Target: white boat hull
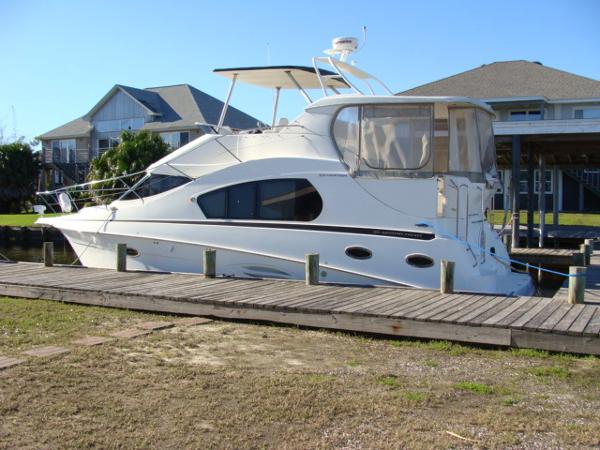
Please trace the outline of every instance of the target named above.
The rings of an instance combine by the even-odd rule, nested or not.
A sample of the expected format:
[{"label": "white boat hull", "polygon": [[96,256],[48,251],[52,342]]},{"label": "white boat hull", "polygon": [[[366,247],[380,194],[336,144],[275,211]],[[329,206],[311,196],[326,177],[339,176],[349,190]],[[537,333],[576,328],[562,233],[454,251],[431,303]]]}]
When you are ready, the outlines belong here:
[{"label": "white boat hull", "polygon": [[[488,256],[486,263],[474,265],[475,256],[456,241],[437,237],[431,240],[424,240],[322,231],[305,231],[252,227],[226,226],[197,223],[163,224],[158,228],[156,222],[129,223],[111,223],[105,231],[98,232],[96,224],[88,223],[88,231],[82,231],[81,222],[71,228],[64,219],[65,226],[62,230],[84,266],[110,268],[116,267],[116,244],[126,243],[131,254],[127,258],[127,268],[135,270],[198,273],[202,272],[202,253],[205,248],[217,249],[217,274],[223,276],[263,278],[303,279],[306,253],[320,253],[320,277],[323,282],[366,285],[401,285],[433,289],[439,288],[439,262],[451,253],[456,263],[455,286],[456,291],[496,294],[532,294],[533,287],[528,276],[513,273]],[[348,257],[344,250],[350,246],[364,247],[372,250],[372,257],[366,260],[357,260]],[[425,254],[432,258],[433,266],[424,268],[411,266],[406,261],[406,255]],[[506,286],[511,286],[511,291],[507,293]],[[160,228],[160,236],[155,233]]]}]

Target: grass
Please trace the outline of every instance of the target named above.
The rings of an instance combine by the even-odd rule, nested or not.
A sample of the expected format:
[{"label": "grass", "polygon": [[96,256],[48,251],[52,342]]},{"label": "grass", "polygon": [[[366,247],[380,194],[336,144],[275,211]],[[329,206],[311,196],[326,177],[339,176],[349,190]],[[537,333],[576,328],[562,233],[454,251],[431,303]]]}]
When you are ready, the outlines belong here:
[{"label": "grass", "polygon": [[[597,445],[600,419],[600,359],[506,351],[434,341],[396,340],[402,344],[390,345],[390,340],[350,334],[239,322],[216,321],[195,327],[176,327],[129,341],[121,341],[92,348],[76,348],[69,341],[84,334],[103,335],[148,320],[172,320],[173,316],[35,300],[0,299],[0,356],[22,357],[22,352],[36,345],[64,345],[73,349],[69,354],[47,359],[28,358],[23,365],[0,371],[0,448],[291,448],[453,448],[469,445],[445,431],[476,439],[482,448],[588,448]],[[568,367],[569,377],[552,366]]]},{"label": "grass", "polygon": [[[579,213],[561,212],[559,215],[559,225],[599,226],[600,226],[600,214],[592,213]],[[490,220],[496,224],[501,224],[504,216],[504,212],[500,210],[496,210],[491,212]],[[520,211],[520,225],[527,225],[527,211]],[[553,213],[545,213],[545,224],[553,224]],[[533,221],[536,226],[539,225],[539,212],[534,212],[534,217]],[[506,219],[510,221],[510,216]]]},{"label": "grass", "polygon": [[13,351],[39,345],[46,345],[58,342],[64,342],[82,334],[92,334],[98,330],[107,331],[121,327],[125,328],[130,324],[139,321],[157,320],[165,316],[122,310],[97,307],[83,307],[66,303],[57,308],[56,302],[42,301],[25,301],[20,299],[0,297],[0,352]]},{"label": "grass", "polygon": [[496,392],[495,391],[494,387],[481,383],[465,381],[464,382],[456,383],[455,386],[458,389],[473,392],[477,394],[484,395],[490,395]]},{"label": "grass", "polygon": [[[559,218],[560,225],[600,226],[600,214],[590,213],[575,213],[561,212]],[[0,214],[0,225],[11,226],[33,226],[39,215],[32,213],[24,214]],[[490,219],[497,224],[502,222],[504,212],[496,210],[491,213]],[[521,225],[526,225],[527,221],[527,216],[526,212],[521,211],[520,218]],[[546,213],[546,224],[552,224],[552,213]],[[539,212],[534,212],[534,224],[539,225]],[[60,215],[60,213],[48,213],[44,216],[49,217]]]},{"label": "grass", "polygon": [[378,382],[387,387],[395,389],[400,387],[401,385],[400,381],[399,381],[397,376],[393,375],[385,375],[387,376],[383,376],[379,377]]},{"label": "grass", "polygon": [[[25,214],[0,214],[0,226],[20,226],[24,227],[29,226],[35,226],[35,222],[40,216],[39,214],[31,213]],[[61,215],[60,213],[48,213],[43,216],[48,217],[53,217]]]},{"label": "grass", "polygon": [[348,366],[353,367],[353,368],[356,367],[360,366],[361,363],[360,362],[357,358],[353,358],[347,362]]},{"label": "grass", "polygon": [[527,372],[535,376],[545,378],[550,378],[565,379],[571,376],[571,372],[567,368],[559,366],[550,366],[546,367],[534,367],[527,370]]}]

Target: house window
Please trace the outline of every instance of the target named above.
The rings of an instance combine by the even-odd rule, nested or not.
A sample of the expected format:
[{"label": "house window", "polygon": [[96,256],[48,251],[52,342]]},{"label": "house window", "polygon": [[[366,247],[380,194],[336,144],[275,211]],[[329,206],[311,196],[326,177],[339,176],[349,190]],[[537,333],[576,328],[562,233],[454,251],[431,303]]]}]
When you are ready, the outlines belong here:
[{"label": "house window", "polygon": [[98,142],[98,146],[97,148],[98,152],[98,156],[100,156],[107,151],[118,146],[120,142],[118,138],[107,138],[103,139],[99,139]]},{"label": "house window", "polygon": [[306,179],[274,179],[240,184],[210,192],[198,197],[198,204],[206,217],[210,219],[251,219],[290,221],[312,221],[321,213],[323,205],[321,197],[313,186]]},{"label": "house window", "polygon": [[97,132],[118,132],[126,130],[137,130],[143,127],[144,123],[144,118],[129,118],[127,119],[103,120],[94,122],[94,126]]},{"label": "house window", "polygon": [[574,109],[574,118],[577,119],[600,119],[600,107],[598,108],[582,108]]},{"label": "house window", "polygon": [[52,141],[53,159],[54,162],[65,163],[76,163],[76,139],[67,139],[65,140],[56,140]]},{"label": "house window", "polygon": [[[544,194],[552,194],[552,180],[553,174],[552,170],[545,170],[544,189]],[[520,173],[520,194],[528,194],[528,172],[522,170]],[[537,194],[539,193],[540,171],[536,169],[534,172],[534,193]]]},{"label": "house window", "polygon": [[184,145],[186,145],[189,141],[189,132],[164,132],[159,134],[165,143],[166,143],[174,150],[179,148]]},{"label": "house window", "polygon": [[541,110],[519,110],[517,111],[510,111],[509,118],[510,121],[533,121],[542,119]]}]

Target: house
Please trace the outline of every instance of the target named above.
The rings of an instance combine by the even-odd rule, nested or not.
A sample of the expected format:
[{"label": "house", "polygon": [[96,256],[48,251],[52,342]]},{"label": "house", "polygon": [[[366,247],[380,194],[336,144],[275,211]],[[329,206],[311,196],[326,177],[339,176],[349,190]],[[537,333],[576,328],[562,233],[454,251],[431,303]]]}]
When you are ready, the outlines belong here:
[{"label": "house", "polygon": [[[39,136],[42,144],[43,164],[43,174],[47,188],[83,182],[89,170],[90,161],[119,144],[119,134],[124,130],[148,130],[158,133],[174,150],[203,134],[201,124],[217,124],[224,103],[188,84],[177,85],[140,89],[117,84],[85,115]],[[233,107],[229,106],[224,124],[235,129],[255,128],[259,120]]]},{"label": "house", "polygon": [[[402,92],[397,95],[416,95],[467,96],[482,100],[490,105],[496,113],[494,128],[500,174],[507,188],[510,184],[519,186],[519,194],[510,199],[509,189],[500,189],[495,199],[496,209],[512,204],[517,212],[521,204],[531,210],[540,203],[538,197],[541,184],[544,195],[544,209],[552,209],[555,213],[555,224],[558,219],[557,211],[600,211],[600,81],[548,67],[539,62],[518,60],[492,63]],[[541,171],[544,183],[539,183]],[[528,180],[534,181],[530,187]]]}]

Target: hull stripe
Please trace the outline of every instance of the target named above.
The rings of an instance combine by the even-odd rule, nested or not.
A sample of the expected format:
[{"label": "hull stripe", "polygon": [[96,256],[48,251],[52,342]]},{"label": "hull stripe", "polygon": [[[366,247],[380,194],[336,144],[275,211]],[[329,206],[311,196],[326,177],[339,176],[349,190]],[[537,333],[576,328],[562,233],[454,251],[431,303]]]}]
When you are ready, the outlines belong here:
[{"label": "hull stripe", "polygon": [[381,229],[356,227],[334,226],[327,225],[305,224],[278,223],[270,222],[210,221],[159,220],[117,220],[111,222],[138,223],[153,223],[221,226],[228,226],[254,228],[260,228],[283,229],[343,233],[373,235],[377,236],[398,238],[420,240],[431,240],[435,238],[435,234],[419,232],[399,230]]}]

